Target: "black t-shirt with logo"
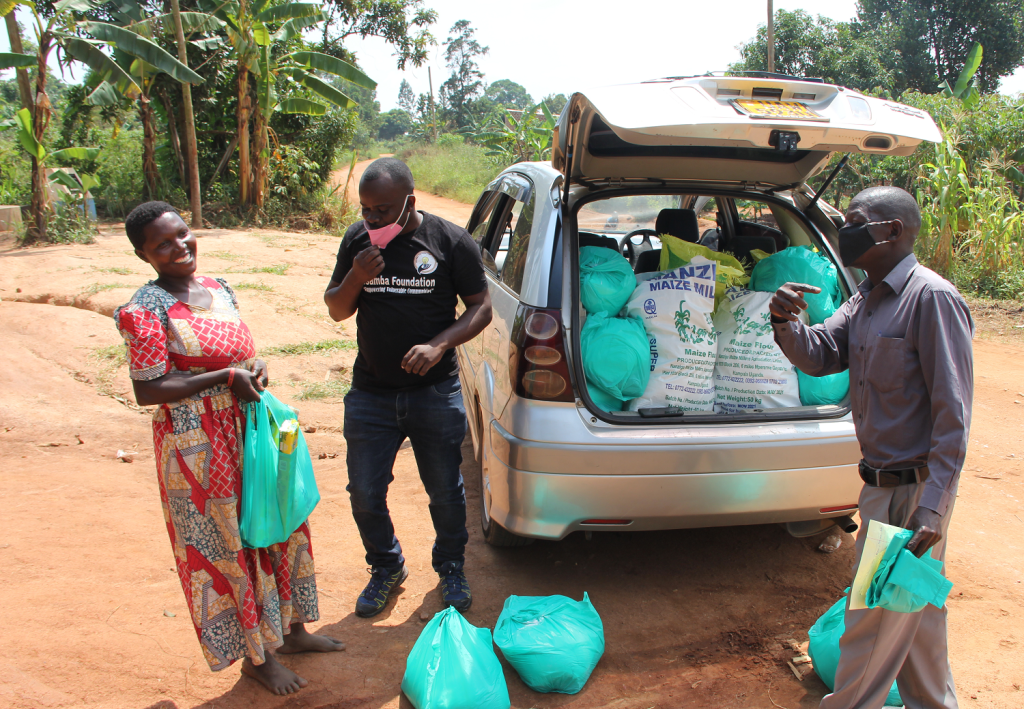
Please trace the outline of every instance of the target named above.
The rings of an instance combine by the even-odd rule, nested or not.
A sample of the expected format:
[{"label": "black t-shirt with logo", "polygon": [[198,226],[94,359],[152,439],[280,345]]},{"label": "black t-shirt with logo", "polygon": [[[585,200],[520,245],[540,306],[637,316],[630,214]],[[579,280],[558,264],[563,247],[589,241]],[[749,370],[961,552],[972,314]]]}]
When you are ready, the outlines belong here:
[{"label": "black t-shirt with logo", "polygon": [[[458,374],[458,365],[454,349],[447,350],[437,364],[422,376],[402,370],[401,363],[408,350],[419,344],[424,344],[455,323],[457,298],[479,294],[487,287],[479,247],[465,229],[433,215],[421,212],[422,223],[414,232],[396,237],[382,251],[384,270],[364,286],[358,300],[356,317],[358,353],[354,366],[352,385],[356,388],[381,393],[408,390],[435,384]],[[356,256],[371,245],[365,224],[362,220],[348,229],[340,245],[332,281],[341,283],[351,269]]]}]

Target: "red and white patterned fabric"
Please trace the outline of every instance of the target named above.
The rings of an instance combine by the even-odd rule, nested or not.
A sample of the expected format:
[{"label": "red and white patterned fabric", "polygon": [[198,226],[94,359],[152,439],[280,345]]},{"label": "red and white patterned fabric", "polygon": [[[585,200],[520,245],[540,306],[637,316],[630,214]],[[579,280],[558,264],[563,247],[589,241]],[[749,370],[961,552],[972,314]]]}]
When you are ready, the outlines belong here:
[{"label": "red and white patterned fabric", "polygon": [[[280,646],[292,623],[319,620],[314,566],[308,523],[303,525],[284,543],[261,549],[243,549],[238,530],[239,503],[241,495],[243,419],[237,399],[226,386],[218,385],[176,402],[159,406],[153,417],[154,442],[161,502],[180,580],[205,657],[214,671],[248,656],[256,664],[264,663],[266,650]],[[232,366],[249,368],[256,354],[251,334],[240,318],[234,294],[224,280],[198,277],[214,298],[209,309],[185,304],[150,281],[113,315],[127,346],[131,378],[147,382],[173,372],[196,374]]]}]

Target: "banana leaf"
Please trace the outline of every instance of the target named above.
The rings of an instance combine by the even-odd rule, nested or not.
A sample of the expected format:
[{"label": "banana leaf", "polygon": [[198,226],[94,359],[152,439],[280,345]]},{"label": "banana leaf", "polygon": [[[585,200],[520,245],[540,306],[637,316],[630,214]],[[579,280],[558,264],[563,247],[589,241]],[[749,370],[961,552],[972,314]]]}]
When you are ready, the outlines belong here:
[{"label": "banana leaf", "polygon": [[51,152],[50,156],[58,160],[69,160],[73,159],[86,160],[94,160],[100,152],[100,148],[71,147]]},{"label": "banana leaf", "polygon": [[36,56],[17,53],[0,52],[0,69],[25,68],[35,67],[38,63],[38,59]]},{"label": "banana leaf", "polygon": [[256,19],[265,22],[279,22],[287,20],[318,15],[322,16],[322,5],[310,3],[287,3],[289,4],[280,5],[263,10],[256,15]]},{"label": "banana leaf", "polygon": [[125,92],[131,87],[141,93],[141,89],[125,70],[121,67],[108,55],[102,51],[93,43],[79,38],[70,37],[63,40],[62,45],[66,52],[75,59],[87,65],[104,79],[117,87],[120,91]]},{"label": "banana leaf", "polygon": [[326,112],[326,106],[306,99],[298,98],[290,98],[281,103],[279,111],[288,114],[302,114],[314,116],[323,116]]},{"label": "banana leaf", "polygon": [[29,155],[34,157],[38,160],[42,160],[47,153],[44,147],[38,142],[34,136],[33,124],[31,115],[28,109],[23,108],[16,112],[15,119],[18,123],[18,129],[17,133],[19,141],[23,148]]},{"label": "banana leaf", "polygon": [[376,89],[377,83],[361,71],[351,64],[332,56],[317,52],[299,51],[282,57],[280,61],[282,63],[289,59],[307,69],[313,69],[331,74],[347,80],[365,88]]},{"label": "banana leaf", "polygon": [[299,18],[295,18],[284,23],[274,35],[274,41],[286,42],[301,34],[302,30],[318,23],[324,19],[322,14]]},{"label": "banana leaf", "polygon": [[341,108],[349,108],[358,105],[357,102],[332,86],[314,76],[303,71],[296,69],[291,72],[292,78],[324,99]]},{"label": "banana leaf", "polygon": [[86,105],[95,106],[107,106],[117,104],[121,99],[122,95],[107,81],[103,81],[86,97],[85,101]]},{"label": "banana leaf", "polygon": [[107,23],[95,22],[83,23],[83,29],[91,35],[103,41],[112,43],[124,51],[147,62],[182,83],[199,84],[203,83],[203,78],[183,64],[153,42],[128,30]]}]

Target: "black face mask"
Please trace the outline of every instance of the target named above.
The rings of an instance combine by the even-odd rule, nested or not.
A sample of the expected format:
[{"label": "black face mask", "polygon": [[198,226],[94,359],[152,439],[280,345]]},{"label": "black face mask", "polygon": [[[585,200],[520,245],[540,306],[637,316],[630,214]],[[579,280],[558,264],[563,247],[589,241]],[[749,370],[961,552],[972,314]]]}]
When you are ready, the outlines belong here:
[{"label": "black face mask", "polygon": [[887,243],[887,241],[876,242],[869,231],[869,227],[876,224],[888,224],[892,221],[855,224],[848,224],[838,230],[840,258],[844,266],[851,267],[869,250],[876,245]]}]

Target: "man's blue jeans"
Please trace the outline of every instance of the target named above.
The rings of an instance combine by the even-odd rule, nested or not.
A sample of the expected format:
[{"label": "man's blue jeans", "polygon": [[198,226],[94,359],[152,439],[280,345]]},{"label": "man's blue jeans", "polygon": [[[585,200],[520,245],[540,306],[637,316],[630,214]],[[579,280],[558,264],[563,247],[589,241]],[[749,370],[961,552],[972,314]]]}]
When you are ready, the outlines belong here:
[{"label": "man's blue jeans", "polygon": [[460,469],[462,460],[461,447],[468,429],[459,376],[411,391],[382,394],[353,389],[345,396],[344,433],[347,443],[348,490],[354,518],[366,551],[368,565],[393,568],[405,563],[387,505],[387,490],[393,478],[393,466],[400,447],[406,438],[410,440],[421,478],[430,501],[429,508],[436,536],[432,552],[433,569],[437,572],[445,562],[453,561],[462,566],[467,541],[465,492]]}]

